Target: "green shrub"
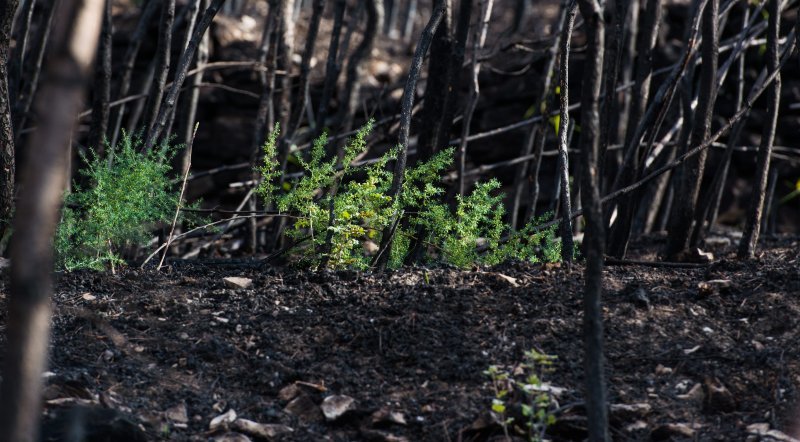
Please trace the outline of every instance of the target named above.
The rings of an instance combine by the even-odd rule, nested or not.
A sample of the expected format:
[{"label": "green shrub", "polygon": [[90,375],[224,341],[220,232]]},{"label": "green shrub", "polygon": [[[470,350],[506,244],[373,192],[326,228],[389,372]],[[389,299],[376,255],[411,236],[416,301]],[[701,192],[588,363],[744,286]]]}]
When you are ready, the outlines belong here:
[{"label": "green shrub", "polygon": [[372,128],[371,120],[345,145],[341,171],[337,169],[337,159],[324,160],[328,136],[324,134],[314,141],[308,160],[296,158],[305,175],[289,185],[278,186],[280,172],[276,146],[279,129],[277,124],[264,145],[264,164],[256,169],[265,178],[256,191],[268,205],[274,201],[279,211],[293,215],[294,221],[286,234],[296,240],[309,238],[302,246],[297,247],[300,258],[315,267],[325,264],[334,268],[367,269],[371,258],[364,250],[367,243],[379,243],[383,232],[397,215],[403,220],[395,229],[395,235],[390,252],[389,267],[401,267],[417,230],[428,232],[428,236],[422,239],[425,248],[434,250],[428,257],[460,267],[482,264],[493,265],[511,259],[537,262],[542,260],[551,262],[560,260],[560,244],[556,239],[555,226],[539,232],[534,227],[543,220],[537,218],[520,231],[512,233],[503,220],[505,213],[501,195],[494,194],[501,184],[495,180],[478,184],[469,196],[459,197],[455,215],[440,200],[444,191],[440,186],[441,177],[452,162],[454,152],[452,148],[441,151],[428,160],[406,170],[400,199],[393,201],[387,195],[393,177],[386,165],[396,158],[397,150],[393,149],[368,166],[354,167],[351,163],[366,150],[366,138]]},{"label": "green shrub", "polygon": [[171,169],[170,162],[176,151],[166,143],[145,153],[141,152],[142,140],[124,133],[122,139],[115,151],[107,145],[108,159],[101,158],[92,150],[84,159],[87,168],[79,172],[86,178],[87,188],[83,189],[76,186],[74,191],[66,196],[62,219],[58,228],[55,242],[57,266],[66,270],[85,268],[101,270],[124,262],[120,255],[126,247],[142,245],[149,239],[152,228],[157,224],[171,222],[180,195],[175,191],[168,175]]}]

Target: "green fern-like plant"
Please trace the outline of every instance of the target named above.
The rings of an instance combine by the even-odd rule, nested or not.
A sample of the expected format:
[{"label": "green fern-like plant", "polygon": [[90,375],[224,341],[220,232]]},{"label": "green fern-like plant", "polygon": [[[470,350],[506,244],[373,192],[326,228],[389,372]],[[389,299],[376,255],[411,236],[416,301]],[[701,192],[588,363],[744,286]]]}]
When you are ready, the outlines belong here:
[{"label": "green fern-like plant", "polygon": [[156,224],[171,221],[180,195],[175,191],[168,175],[171,169],[169,163],[176,150],[164,142],[160,147],[141,153],[142,139],[124,133],[121,142],[115,150],[108,146],[109,159],[104,159],[91,150],[84,158],[87,167],[81,171],[88,185],[85,189],[76,186],[74,191],[66,196],[65,205],[55,239],[57,266],[68,271],[83,268],[100,270],[125,263],[120,254],[125,247],[143,245],[149,238],[151,230]]},{"label": "green fern-like plant", "polygon": [[449,148],[406,170],[400,196],[396,201],[387,196],[393,178],[386,165],[396,158],[397,149],[392,149],[369,165],[358,167],[352,165],[356,158],[366,151],[366,138],[372,129],[371,120],[346,143],[343,158],[338,169],[336,159],[325,159],[326,133],[315,140],[306,160],[297,155],[296,162],[304,171],[303,176],[282,189],[278,185],[280,174],[276,146],[279,129],[277,124],[264,145],[264,162],[257,169],[265,179],[256,190],[266,203],[274,202],[279,211],[290,213],[295,220],[286,233],[295,240],[306,239],[305,245],[296,249],[301,259],[316,267],[323,263],[334,268],[366,269],[371,261],[364,247],[367,243],[379,244],[382,234],[398,216],[404,221],[395,225],[389,265],[392,269],[401,266],[407,256],[414,234],[419,231],[428,233],[427,238],[421,238],[424,248],[432,250],[431,258],[460,267],[466,267],[476,264],[493,265],[511,259],[534,261],[558,261],[560,257],[555,238],[555,227],[542,231],[533,231],[538,219],[514,234],[503,221],[505,210],[502,204],[503,196],[495,193],[501,184],[496,180],[477,184],[471,195],[459,197],[455,215],[441,201],[443,190],[440,184],[442,176],[453,160],[454,150]]}]

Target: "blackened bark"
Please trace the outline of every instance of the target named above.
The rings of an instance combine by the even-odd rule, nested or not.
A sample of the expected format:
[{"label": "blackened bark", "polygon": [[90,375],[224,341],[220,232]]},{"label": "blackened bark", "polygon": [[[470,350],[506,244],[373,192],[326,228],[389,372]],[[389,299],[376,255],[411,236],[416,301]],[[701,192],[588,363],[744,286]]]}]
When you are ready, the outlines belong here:
[{"label": "blackened bark", "polygon": [[[407,160],[411,117],[417,84],[423,61],[445,12],[445,0],[436,0],[432,14],[421,36],[412,61],[401,104],[401,112],[398,144],[400,148],[395,165],[392,182],[388,195],[394,202],[400,197]],[[388,262],[396,219],[383,232],[379,250],[372,265],[382,271]],[[399,214],[395,214],[393,218],[398,218]]]},{"label": "blackened bark", "polygon": [[189,68],[202,38],[225,0],[213,0],[212,2],[203,14],[202,18],[195,29],[189,44],[181,56],[180,60],[175,72],[175,77],[164,102],[160,107],[158,116],[152,129],[147,137],[146,149],[152,148],[155,144],[165,127],[167,118],[175,105],[177,97],[185,80]]},{"label": "blackened bark", "polygon": [[479,59],[479,53],[485,43],[489,20],[493,6],[493,0],[481,0],[480,5],[480,13],[478,22],[474,29],[471,63],[471,72],[470,93],[464,113],[462,124],[462,130],[457,157],[457,188],[458,194],[463,196],[465,192],[465,169],[468,143],[468,139],[472,118],[477,105],[480,92],[479,75],[481,67],[481,63]]},{"label": "blackened bark", "polygon": [[[269,11],[267,15],[257,61],[266,67],[266,72],[259,74],[262,90],[251,143],[250,162],[250,167],[252,171],[252,179],[256,180],[260,178],[255,170],[256,163],[259,156],[261,146],[264,141],[267,127],[271,128],[274,124],[273,97],[275,82],[275,68],[277,61],[277,42],[283,3],[278,0],[270,0],[269,5]],[[255,252],[257,248],[257,223],[255,218],[251,218],[248,223],[248,239],[250,252]],[[257,201],[254,194],[249,203],[249,210],[256,210]]]},{"label": "blackened bark", "polygon": [[95,52],[103,14],[103,0],[63,1],[60,5],[53,35],[54,50],[47,63],[47,74],[37,101],[37,109],[40,113],[39,127],[33,134],[27,147],[30,153],[24,167],[19,203],[14,219],[14,233],[11,246],[11,265],[6,347],[0,389],[0,433],[6,442],[30,442],[38,440],[38,423],[41,413],[42,374],[46,365],[51,313],[50,297],[52,290],[52,244],[66,180],[68,148],[72,130],[81,106],[84,87]]},{"label": "blackened bark", "polygon": [[[715,222],[719,210],[733,152],[746,120],[742,119],[732,130],[728,138],[726,149],[721,160],[704,201],[700,206],[703,210],[696,220],[698,227],[695,231],[691,243],[694,248],[703,238],[706,232],[710,230]],[[737,61],[737,74],[735,108],[737,112],[741,109],[744,100],[745,72],[746,54],[742,51]],[[746,0],[741,2],[742,8],[742,33],[747,31],[750,14],[750,5]]]},{"label": "blackened bark", "polygon": [[[372,48],[377,34],[378,24],[382,21],[383,11],[382,0],[365,0],[366,8],[366,27],[363,38],[348,60],[346,79],[342,95],[339,101],[341,107],[339,111],[340,129],[343,133],[352,130],[354,115],[360,98],[360,78],[364,76],[362,67]],[[338,155],[342,157],[342,153],[340,148]]]},{"label": "blackened bark", "polygon": [[47,11],[39,30],[38,38],[36,47],[31,49],[33,52],[32,63],[27,62],[32,57],[26,57],[26,64],[20,67],[23,70],[22,77],[25,81],[20,88],[12,114],[15,134],[15,143],[19,144],[22,129],[26,122],[35,97],[45,53],[48,44],[52,23],[56,8],[56,0],[52,0],[47,7]]},{"label": "blackened bark", "polygon": [[[527,156],[534,152],[534,158],[529,162],[523,162],[517,168],[515,177],[514,194],[509,216],[512,231],[517,229],[526,178],[531,188],[528,192],[531,196],[528,207],[528,214],[535,216],[535,207],[539,192],[538,177],[547,130],[549,126],[545,121],[531,127],[519,156]],[[562,32],[567,16],[567,5],[562,3],[553,36],[553,42],[548,51],[541,87],[537,92],[535,105],[539,115],[546,120],[550,106],[552,82],[559,50]],[[527,222],[527,215],[523,223]]]},{"label": "blackened bark", "polygon": [[[460,5],[458,19],[454,36],[444,32],[453,27],[449,16],[452,12],[452,3],[447,1],[444,22],[439,28],[432,43],[428,79],[426,87],[423,112],[421,116],[422,124],[420,128],[417,155],[417,161],[423,161],[428,159],[448,142],[456,109],[456,102],[460,87],[461,74],[465,55],[465,49],[469,32],[473,0],[463,0]],[[425,227],[420,227],[411,242],[410,252],[406,262],[418,261],[422,256],[424,239],[427,235]],[[434,83],[438,83],[439,91],[433,89]],[[434,63],[437,59],[441,60],[435,68]]]},{"label": "blackened bark", "polygon": [[562,243],[561,250],[562,260],[569,265],[572,261],[574,249],[572,232],[571,213],[572,209],[569,182],[568,134],[569,120],[569,93],[568,86],[570,42],[577,11],[576,1],[572,0],[568,7],[568,19],[561,38],[559,79],[560,91],[560,111],[558,135],[559,139],[559,171],[562,206],[562,222],[560,226]]},{"label": "blackened bark", "polygon": [[[6,1],[0,8],[0,170],[3,174],[0,174],[0,243],[2,242],[10,222],[14,207],[14,188],[16,172],[14,134],[11,113],[11,105],[9,93],[8,72],[8,66],[13,18],[17,5],[17,1]],[[3,251],[0,245],[0,256]]]},{"label": "blackened bark", "polygon": [[12,38],[16,43],[14,50],[10,52],[8,63],[8,72],[9,94],[12,103],[16,102],[18,96],[22,72],[30,38],[30,32],[36,0],[25,0],[20,6],[18,17],[19,22],[16,26],[12,26],[13,30]]},{"label": "blackened bark", "polygon": [[292,113],[289,130],[293,133],[299,128],[305,111],[310,104],[308,101],[309,93],[309,79],[311,68],[311,60],[314,53],[314,49],[325,4],[325,0],[313,0],[312,7],[312,13],[310,21],[300,68],[300,76],[297,88],[293,89],[293,94],[291,107]]},{"label": "blackened bark", "polygon": [[[174,28],[178,28],[183,20],[188,20],[184,40],[181,44],[180,48],[181,54],[188,46],[200,12],[200,7],[204,0],[191,0],[184,8],[178,21],[175,23]],[[177,102],[180,98],[180,94],[170,115],[166,127],[165,139],[170,139],[174,122],[177,107]],[[206,39],[206,33],[201,39],[201,43],[198,47],[198,59],[199,57],[200,47]],[[183,93],[191,97],[193,90]],[[195,76],[202,78],[202,71]],[[193,79],[191,84],[195,84],[196,79]]]},{"label": "blackened bark", "polygon": [[91,127],[87,145],[94,150],[98,155],[102,155],[107,134],[110,110],[109,105],[111,88],[112,36],[113,32],[111,0],[106,0],[105,3],[102,27],[97,56],[95,63],[95,75],[93,93]]},{"label": "blackened bark", "polygon": [[[628,130],[625,141],[626,157],[630,156],[632,160],[623,164],[620,176],[622,185],[626,185],[636,180],[640,173],[639,166],[641,162],[642,150],[638,139],[633,139],[637,134],[639,120],[646,112],[649,95],[653,64],[653,56],[662,14],[661,0],[647,0],[640,4],[640,17],[642,24],[637,44],[636,70],[635,68],[636,83],[633,92]],[[611,256],[618,258],[624,258],[628,247],[633,219],[641,192],[636,192],[631,196],[626,196],[618,207],[618,214],[609,239],[608,251]]]},{"label": "blackened bark", "polygon": [[326,71],[322,95],[316,117],[316,122],[315,127],[318,134],[326,124],[326,119],[331,98],[342,67],[337,62],[342,29],[342,24],[346,7],[346,0],[337,0],[334,6],[334,19],[326,65]]},{"label": "blackened bark", "polygon": [[[717,18],[719,6],[719,0],[709,0],[703,12],[703,39],[701,48],[702,60],[699,101],[697,106],[690,144],[695,147],[701,145],[710,137],[712,116],[717,90],[717,81],[716,77],[719,48]],[[677,195],[682,196],[675,200],[670,220],[669,234],[666,247],[666,256],[671,259],[679,259],[683,252],[687,251],[693,227],[693,223],[700,186],[703,176],[707,154],[707,150],[702,150],[697,156],[692,158],[685,163],[682,178]]]},{"label": "blackened bark", "polygon": [[172,41],[172,30],[175,17],[175,0],[166,0],[162,2],[162,7],[159,28],[158,45],[156,54],[155,77],[155,81],[150,91],[145,109],[145,124],[144,126],[146,134],[150,132],[158,116],[170,68],[170,64]]},{"label": "blackened bark", "polygon": [[447,92],[438,131],[433,146],[437,149],[442,147],[449,141],[454,117],[456,112],[458,99],[462,77],[462,72],[470,26],[470,20],[472,15],[473,5],[475,0],[462,0],[460,3],[458,19],[455,31],[455,40],[452,47],[453,53],[450,59],[450,65],[448,69],[448,83]]},{"label": "blackened bark", "polygon": [[604,61],[604,72],[605,94],[602,111],[600,115],[600,127],[599,170],[599,175],[601,179],[601,194],[604,190],[605,163],[608,147],[612,139],[612,129],[619,124],[619,115],[618,111],[619,105],[618,95],[616,88],[622,54],[622,47],[625,37],[624,33],[629,2],[625,1],[615,1],[615,10],[612,16],[612,22],[614,26],[614,33],[610,34],[612,38],[606,40],[606,45]]},{"label": "blackened bark", "polygon": [[450,81],[449,70],[451,66],[451,59],[454,55],[454,37],[452,33],[452,0],[445,0],[445,10],[442,22],[437,29],[431,44],[427,78],[423,101],[423,107],[420,113],[420,120],[417,149],[417,161],[424,161],[431,157],[441,146],[435,145],[440,127],[443,123],[442,118]]},{"label": "blackened bark", "polygon": [[604,368],[603,343],[602,282],[604,239],[604,221],[599,191],[600,181],[598,166],[598,153],[600,137],[599,104],[602,84],[604,40],[604,27],[601,7],[597,0],[580,0],[581,13],[586,23],[587,43],[587,54],[584,68],[581,115],[581,169],[583,186],[581,196],[586,224],[584,239],[584,252],[586,257],[583,328],[585,352],[585,377],[588,426],[588,441],[593,442],[604,442],[610,440],[608,422],[607,398]]},{"label": "blackened bark", "polygon": [[[188,146],[194,137],[195,129],[194,130],[201,85],[203,81],[204,73],[201,69],[193,78],[185,113],[185,120],[183,124],[183,134],[182,136],[183,144]],[[196,67],[200,69],[204,68],[209,59],[209,35],[207,31],[203,36],[197,50]],[[187,170],[191,161],[191,151],[186,149],[183,155],[181,171]],[[202,4],[204,8],[208,6],[208,0],[202,0]]]},{"label": "blackened bark", "polygon": [[[120,79],[115,88],[118,92],[115,98],[118,100],[126,97],[130,89],[132,79],[132,75],[137,55],[147,32],[150,23],[158,9],[158,1],[150,0],[143,8],[139,20],[135,29],[131,36],[131,40],[123,59]],[[127,105],[123,104],[118,107],[111,120],[112,124],[111,143],[112,147],[116,145],[121,127],[123,116]]]},{"label": "blackened bark", "polygon": [[769,173],[771,152],[776,130],[780,102],[781,80],[780,75],[779,40],[781,0],[768,0],[768,13],[769,11],[767,38],[767,63],[770,74],[777,74],[767,93],[768,111],[768,118],[764,127],[757,157],[756,174],[755,182],[748,212],[748,216],[743,235],[738,250],[738,258],[743,259],[753,258],[759,237]]}]

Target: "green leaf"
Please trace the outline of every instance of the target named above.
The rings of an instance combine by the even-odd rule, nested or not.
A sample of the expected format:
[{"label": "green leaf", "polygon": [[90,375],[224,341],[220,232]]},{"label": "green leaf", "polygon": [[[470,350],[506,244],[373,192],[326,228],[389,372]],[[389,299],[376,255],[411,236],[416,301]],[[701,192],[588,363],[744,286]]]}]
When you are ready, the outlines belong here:
[{"label": "green leaf", "polygon": [[502,414],[506,411],[506,407],[504,403],[501,401],[496,399],[494,400],[493,400],[491,408],[495,413]]}]

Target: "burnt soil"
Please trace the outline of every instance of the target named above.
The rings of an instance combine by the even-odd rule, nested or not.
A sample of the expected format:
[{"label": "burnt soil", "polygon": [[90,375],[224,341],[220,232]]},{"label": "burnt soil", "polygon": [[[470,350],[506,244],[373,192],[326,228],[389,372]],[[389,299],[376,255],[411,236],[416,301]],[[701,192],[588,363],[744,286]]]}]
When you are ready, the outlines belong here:
[{"label": "burnt soil", "polygon": [[[414,268],[382,274],[321,272],[210,263],[173,266],[169,272],[123,270],[116,274],[87,272],[56,275],[52,350],[46,390],[46,415],[52,418],[74,403],[118,411],[126,422],[145,430],[146,440],[209,440],[221,434],[208,431],[211,419],[233,408],[239,417],[266,424],[284,424],[294,430],[278,440],[404,440],[415,441],[502,440],[502,430],[488,418],[493,392],[484,370],[493,363],[512,368],[523,361],[523,352],[531,348],[559,357],[543,381],[563,389],[555,399],[560,410],[548,436],[554,440],[581,440],[585,435],[581,326],[582,266],[515,264],[466,271],[446,268]],[[716,260],[707,266],[676,268],[610,264],[605,273],[605,315],[607,367],[613,440],[746,440],[747,427],[758,422],[791,434],[800,381],[800,243],[795,237],[769,242],[755,261],[740,262],[727,250],[716,250]],[[355,398],[355,408],[334,422],[326,422],[316,405],[333,393]],[[655,238],[632,252],[641,259],[653,259],[662,239]],[[252,278],[251,289],[230,289],[222,280],[230,275]],[[0,329],[5,328],[8,277],[4,274],[0,288]],[[380,410],[396,412],[396,422],[372,418]],[[300,398],[295,415],[285,410],[291,398]]]}]

